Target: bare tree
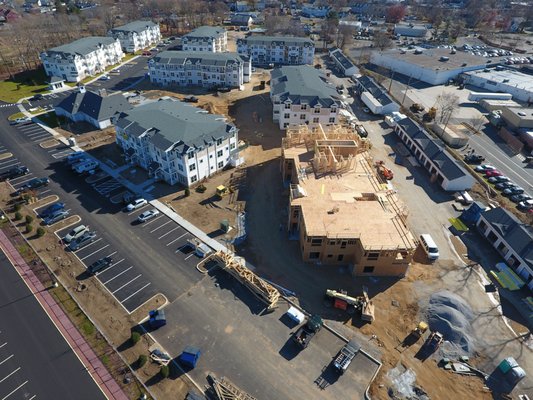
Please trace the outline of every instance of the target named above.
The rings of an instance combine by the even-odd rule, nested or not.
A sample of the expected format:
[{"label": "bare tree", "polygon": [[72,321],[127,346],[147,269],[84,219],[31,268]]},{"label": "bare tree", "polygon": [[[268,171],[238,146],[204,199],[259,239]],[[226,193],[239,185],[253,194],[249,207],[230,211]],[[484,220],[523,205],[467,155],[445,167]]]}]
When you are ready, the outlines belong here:
[{"label": "bare tree", "polygon": [[354,32],[354,27],[349,25],[339,25],[339,27],[337,33],[336,42],[336,46],[341,49],[345,48],[344,47],[349,45],[352,41],[353,36]]},{"label": "bare tree", "polygon": [[471,118],[470,123],[473,128],[476,132],[479,132],[480,130],[486,122],[486,117],[485,119],[484,115],[479,115],[479,116]]},{"label": "bare tree", "polygon": [[458,108],[459,102],[459,97],[452,93],[443,93],[437,97],[437,102],[439,109],[439,123],[444,123],[444,129],[446,128],[454,112]]},{"label": "bare tree", "polygon": [[392,46],[392,41],[388,35],[387,32],[381,31],[379,31],[374,33],[373,43],[373,47],[377,48],[382,51]]}]

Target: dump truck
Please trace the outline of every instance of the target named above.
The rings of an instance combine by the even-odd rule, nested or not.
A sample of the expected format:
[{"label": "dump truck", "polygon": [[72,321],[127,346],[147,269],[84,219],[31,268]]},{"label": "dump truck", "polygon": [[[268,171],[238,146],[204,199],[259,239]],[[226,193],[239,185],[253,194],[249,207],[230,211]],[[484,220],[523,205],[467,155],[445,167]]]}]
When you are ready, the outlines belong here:
[{"label": "dump truck", "polygon": [[392,170],[388,169],[385,165],[383,161],[377,161],[376,164],[376,168],[378,172],[384,179],[388,180],[392,180],[393,178],[393,174]]},{"label": "dump truck", "polygon": [[293,339],[296,344],[303,349],[307,348],[311,340],[321,329],[323,325],[323,322],[321,317],[317,315],[313,315],[307,320],[305,324],[298,329],[293,336]]},{"label": "dump truck", "polygon": [[442,334],[437,331],[433,331],[428,338],[424,344],[425,349],[428,354],[431,354],[435,352],[440,346],[444,340]]},{"label": "dump truck", "polygon": [[353,339],[346,343],[336,357],[333,364],[336,370],[342,375],[348,368],[352,361],[356,355],[360,350],[361,346]]}]

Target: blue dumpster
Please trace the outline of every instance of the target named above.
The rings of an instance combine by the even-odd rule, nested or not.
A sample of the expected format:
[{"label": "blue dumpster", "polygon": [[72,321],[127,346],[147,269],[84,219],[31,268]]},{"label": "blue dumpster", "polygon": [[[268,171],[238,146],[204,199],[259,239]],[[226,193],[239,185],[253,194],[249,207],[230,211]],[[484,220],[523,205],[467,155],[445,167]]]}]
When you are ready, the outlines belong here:
[{"label": "blue dumpster", "polygon": [[187,346],[178,358],[179,362],[184,365],[193,368],[195,368],[201,353],[200,349],[191,346]]}]

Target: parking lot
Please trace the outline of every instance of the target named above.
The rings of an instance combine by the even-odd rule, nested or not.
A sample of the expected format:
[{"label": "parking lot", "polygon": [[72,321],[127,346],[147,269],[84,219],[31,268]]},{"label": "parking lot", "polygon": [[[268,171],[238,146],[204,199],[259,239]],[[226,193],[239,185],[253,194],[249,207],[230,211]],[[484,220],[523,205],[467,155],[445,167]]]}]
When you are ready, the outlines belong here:
[{"label": "parking lot", "polygon": [[32,400],[36,397],[35,393],[31,390],[28,377],[21,367],[20,362],[17,356],[17,348],[7,342],[5,336],[0,331],[0,395],[2,399],[6,399],[10,398],[17,399],[25,399]]}]

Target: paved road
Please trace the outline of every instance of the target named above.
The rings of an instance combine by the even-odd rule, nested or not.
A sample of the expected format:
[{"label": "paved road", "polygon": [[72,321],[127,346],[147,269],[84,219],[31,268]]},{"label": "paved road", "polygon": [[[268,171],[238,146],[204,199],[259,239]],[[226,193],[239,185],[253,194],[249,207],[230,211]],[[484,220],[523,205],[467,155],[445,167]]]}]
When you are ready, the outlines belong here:
[{"label": "paved road", "polygon": [[3,253],[0,253],[0,317],[2,327],[0,331],[0,398],[8,400],[55,399],[105,399],[105,397],[41,307]]}]

